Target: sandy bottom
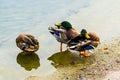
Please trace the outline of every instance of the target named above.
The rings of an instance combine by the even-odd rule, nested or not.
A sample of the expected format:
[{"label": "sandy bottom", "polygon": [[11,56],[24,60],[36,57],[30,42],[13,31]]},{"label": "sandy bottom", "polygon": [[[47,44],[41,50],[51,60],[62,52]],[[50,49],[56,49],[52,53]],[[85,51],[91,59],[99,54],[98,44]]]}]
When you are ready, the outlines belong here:
[{"label": "sandy bottom", "polygon": [[[57,70],[57,71],[50,75],[43,77],[41,75],[41,80],[120,80],[120,50],[119,52],[120,48],[120,39],[118,38],[119,39],[114,39],[114,40],[105,44],[100,44],[100,46],[96,49],[95,53],[96,54],[90,57],[79,57],[79,58],[77,57],[73,59],[73,57],[71,57],[71,56],[64,58],[66,59],[70,61],[71,62],[65,62],[63,63],[58,60],[56,61],[54,60],[52,64],[53,64],[53,65]],[[39,80],[40,78],[38,79],[31,79],[34,80]],[[30,78],[28,79],[24,79],[27,80],[31,80]],[[69,58],[70,57],[70,60]]]},{"label": "sandy bottom", "polygon": [[102,80],[120,80],[120,71],[111,71],[106,75],[105,79]]}]

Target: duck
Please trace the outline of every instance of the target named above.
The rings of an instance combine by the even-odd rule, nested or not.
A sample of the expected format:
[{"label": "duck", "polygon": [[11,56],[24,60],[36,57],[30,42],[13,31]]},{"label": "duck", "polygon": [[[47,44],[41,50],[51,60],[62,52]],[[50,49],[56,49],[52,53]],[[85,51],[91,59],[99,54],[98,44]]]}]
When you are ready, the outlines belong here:
[{"label": "duck", "polygon": [[[98,46],[99,42],[99,37],[94,33],[87,33],[87,30],[86,29],[82,29],[81,32],[79,32],[75,29],[72,27],[71,23],[67,21],[64,21],[60,23],[57,23],[54,25],[60,27],[58,28],[53,28],[52,26],[50,30],[52,30],[52,34],[54,34],[58,36],[59,36],[59,34],[63,33],[65,34],[67,38],[65,43],[63,43],[67,45],[67,49],[72,50],[79,51],[80,53],[80,55],[89,56],[91,55],[87,53],[86,54],[86,50],[88,50],[92,53],[94,52],[89,50],[93,49]],[[54,36],[57,40],[57,41],[61,43],[60,46],[60,51],[62,51],[62,45],[63,41],[61,39],[65,37],[59,37],[59,38]]]},{"label": "duck", "polygon": [[66,44],[70,41],[68,40],[70,40],[75,37],[79,35],[80,34],[77,30],[73,28],[70,22],[66,21],[61,21],[63,22],[57,23],[54,25],[58,27],[56,28],[53,27],[49,28],[49,32],[55,37],[58,42],[60,42],[60,51],[62,51],[62,45],[63,43]]},{"label": "duck", "polygon": [[37,39],[34,39],[36,38],[32,35],[23,33],[19,35],[16,39],[16,43],[17,47],[23,51],[28,52],[36,52],[39,48],[39,43]]},{"label": "duck", "polygon": [[80,33],[82,33],[80,35],[74,38],[69,41],[69,49],[72,50],[79,51],[81,56],[82,55],[83,55],[87,57],[92,56],[90,55],[94,53],[94,49],[100,44],[100,40],[99,36],[95,33],[91,32],[89,33],[88,34],[86,29],[82,29]]}]

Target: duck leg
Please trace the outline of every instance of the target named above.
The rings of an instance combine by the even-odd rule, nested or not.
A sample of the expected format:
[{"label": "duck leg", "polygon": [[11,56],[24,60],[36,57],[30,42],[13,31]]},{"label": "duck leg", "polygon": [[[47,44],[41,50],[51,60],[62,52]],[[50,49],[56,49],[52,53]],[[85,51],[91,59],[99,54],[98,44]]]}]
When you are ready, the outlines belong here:
[{"label": "duck leg", "polygon": [[60,42],[60,52],[62,52],[62,42]]}]

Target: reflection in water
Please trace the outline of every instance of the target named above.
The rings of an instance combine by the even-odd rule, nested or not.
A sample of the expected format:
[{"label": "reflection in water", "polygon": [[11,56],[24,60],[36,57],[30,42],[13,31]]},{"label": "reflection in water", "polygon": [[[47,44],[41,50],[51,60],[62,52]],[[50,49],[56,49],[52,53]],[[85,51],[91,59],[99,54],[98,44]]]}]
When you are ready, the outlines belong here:
[{"label": "reflection in water", "polygon": [[82,57],[76,56],[72,54],[71,53],[70,51],[66,50],[67,51],[59,52],[54,54],[50,57],[47,59],[53,62],[51,64],[56,68],[63,66],[66,66],[78,64],[84,64],[82,65],[86,64],[84,65],[88,64],[87,65],[89,64],[93,64],[95,61],[95,56],[87,57]]},{"label": "reflection in water", "polygon": [[23,52],[19,53],[16,60],[17,60],[17,63],[21,65],[21,66],[25,68],[25,70],[30,71],[34,68],[35,69],[37,69],[40,65],[40,61],[39,63],[40,60],[37,54],[36,53],[28,52]]}]

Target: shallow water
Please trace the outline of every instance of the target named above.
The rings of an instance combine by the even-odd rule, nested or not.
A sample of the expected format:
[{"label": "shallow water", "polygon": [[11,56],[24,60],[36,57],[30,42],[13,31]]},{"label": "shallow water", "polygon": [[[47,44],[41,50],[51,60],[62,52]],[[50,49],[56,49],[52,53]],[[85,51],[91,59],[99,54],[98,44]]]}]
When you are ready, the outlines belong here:
[{"label": "shallow water", "polygon": [[[120,13],[119,6],[119,0],[116,1],[112,0],[110,1],[108,0],[108,3],[105,1],[98,2],[93,0],[75,0],[77,1],[69,0],[59,0],[61,1],[56,0],[50,1],[46,0],[42,1],[38,0],[35,1],[31,0],[23,0],[25,1],[17,0],[10,0],[12,1],[6,0],[0,0],[0,66],[0,80],[22,80],[29,76],[33,75],[38,76],[44,76],[52,73],[57,70],[56,69],[51,63],[52,62],[47,59],[50,57],[54,54],[58,52],[59,52],[59,44],[51,34],[49,34],[48,29],[49,26],[53,26],[55,23],[60,21],[67,20],[71,21],[75,27],[75,28],[79,30],[83,28],[86,28],[91,31],[96,30],[96,31],[100,36],[103,41],[103,39],[105,40],[109,38],[113,37],[119,34],[120,27],[119,26],[118,21],[120,21],[119,14],[116,13]],[[15,41],[16,37],[22,33],[26,33],[34,35],[38,40],[40,43],[40,49],[31,57],[30,55],[30,58],[34,60],[35,61],[30,60],[28,56],[23,56],[27,59],[22,61],[21,53],[22,53],[20,49],[16,47]],[[108,6],[104,5],[102,6],[109,9],[107,9],[101,8],[102,3],[107,4],[107,5]],[[26,61],[28,60],[31,62],[27,64],[29,65],[24,65],[24,61],[26,64]],[[106,17],[106,13],[110,13],[111,10],[113,12]],[[96,13],[98,11],[96,10],[100,8],[101,12],[100,12]],[[96,7],[95,3],[100,4]],[[112,1],[115,3],[111,6]],[[102,14],[102,10],[106,12]],[[81,63],[77,60],[76,61],[77,63]],[[111,15],[110,19],[107,18]],[[94,12],[97,15],[93,15]],[[95,27],[98,26],[98,29]],[[71,62],[72,64],[75,62]],[[63,64],[67,64],[67,61],[66,63]],[[97,23],[92,23],[95,22]],[[100,33],[103,32],[105,33]],[[112,36],[107,36],[110,35]],[[35,64],[34,61],[36,62]],[[27,68],[25,67],[28,66]]]},{"label": "shallow water", "polygon": [[89,65],[93,64],[95,60],[95,56],[87,57],[79,56],[71,53],[71,52],[67,50],[65,51],[56,53],[49,57],[48,60],[52,61],[52,63],[51,63],[55,68],[66,67],[71,65],[75,65],[79,64],[84,65],[89,64]]},{"label": "shallow water", "polygon": [[[86,1],[82,1],[80,2],[85,3],[87,4],[78,5],[73,8],[71,8],[71,4],[68,4],[72,2],[73,5],[77,4],[71,0],[62,1],[64,0],[59,1],[55,0],[53,1],[49,1],[43,0],[45,1],[37,0],[36,1],[30,0],[23,0],[25,1],[17,0],[10,0],[12,1],[6,0],[0,0],[0,66],[0,80],[22,80],[29,76],[35,76],[33,75],[44,76],[50,74],[55,71],[56,71],[56,68],[53,67],[50,62],[50,61],[46,59],[51,56],[53,54],[57,52],[59,52],[59,48],[58,43],[48,31],[48,27],[59,21],[63,20],[67,17],[71,15],[76,13],[79,10],[77,9],[88,5],[87,0]],[[39,41],[40,43],[40,48],[35,54],[31,55],[23,55],[23,54],[19,48],[17,48],[15,41],[16,37],[22,33],[26,33],[34,35]],[[62,9],[64,8],[65,10]],[[66,6],[67,4],[67,8]]]}]

